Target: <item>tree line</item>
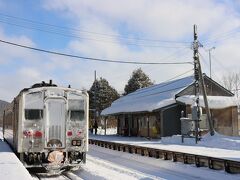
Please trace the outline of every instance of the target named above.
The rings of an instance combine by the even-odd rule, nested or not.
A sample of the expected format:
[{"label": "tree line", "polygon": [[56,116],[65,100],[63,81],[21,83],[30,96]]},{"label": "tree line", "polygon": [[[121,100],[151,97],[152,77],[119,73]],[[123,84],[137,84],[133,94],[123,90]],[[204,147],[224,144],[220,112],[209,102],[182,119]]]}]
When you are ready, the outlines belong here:
[{"label": "tree line", "polygon": [[104,109],[110,106],[112,102],[119,98],[120,96],[125,95],[126,95],[135,91],[138,89],[151,86],[153,83],[149,77],[149,76],[145,74],[141,68],[140,68],[133,71],[126,85],[125,84],[124,92],[123,94],[119,94],[115,88],[111,86],[107,80],[105,78],[101,77],[96,79],[93,83],[91,87],[88,92],[89,96],[90,120],[94,118],[94,111],[98,112],[95,114],[99,115],[102,111]]},{"label": "tree line", "polygon": [[[141,68],[140,68],[133,71],[126,85],[125,86],[123,94],[119,94],[115,88],[111,86],[107,80],[105,78],[101,77],[96,79],[93,83],[91,87],[88,92],[89,94],[90,119],[94,119],[94,112],[95,110],[98,117],[102,111],[102,110],[110,106],[112,103],[114,101],[122,96],[126,95],[135,91],[141,88],[149,87],[150,86],[154,84],[146,73],[145,74]],[[231,72],[231,73],[223,75],[221,84],[227,89],[234,93],[238,98],[239,96],[240,84],[240,72],[236,73],[237,72]]]}]

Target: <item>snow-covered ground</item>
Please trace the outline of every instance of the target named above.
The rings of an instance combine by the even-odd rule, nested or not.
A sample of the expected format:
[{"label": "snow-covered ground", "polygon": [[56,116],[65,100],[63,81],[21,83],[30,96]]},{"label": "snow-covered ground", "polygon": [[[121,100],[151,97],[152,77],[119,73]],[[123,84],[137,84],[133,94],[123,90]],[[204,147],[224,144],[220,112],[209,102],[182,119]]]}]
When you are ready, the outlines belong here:
[{"label": "snow-covered ground", "polygon": [[28,180],[32,179],[30,174],[29,173],[22,164],[17,157],[12,151],[6,142],[2,141],[2,134],[0,130],[0,179],[3,180],[17,180],[15,179],[24,180]]},{"label": "snow-covered ground", "polygon": [[120,143],[137,145],[142,146],[174,151],[188,153],[193,153],[193,154],[209,156],[219,158],[227,159],[231,160],[240,161],[240,137],[236,137],[226,136],[215,133],[214,137],[206,134],[198,144],[195,143],[194,139],[186,138],[184,139],[184,143],[181,142],[181,136],[179,135],[174,136],[170,137],[166,137],[161,139],[155,139],[149,140],[145,138],[137,137],[124,137],[116,135],[90,135],[90,138],[95,139],[108,141]]},{"label": "snow-covered ground", "polygon": [[[158,159],[147,157],[111,150],[93,145],[89,145],[89,151],[87,155],[87,162],[79,171],[74,171],[74,176],[69,176],[73,179],[100,180],[104,179],[108,180],[121,180],[124,178],[129,180],[136,179],[168,179],[172,180],[187,179],[200,179],[198,180],[207,179],[228,179],[235,180],[240,179],[240,174],[229,174],[223,171],[217,171],[202,167],[197,169],[194,165],[188,165],[181,163],[175,163]],[[100,139],[125,143],[135,144],[152,147],[156,146],[161,148],[165,147],[167,149],[171,148],[182,151],[186,150],[191,151],[187,148],[198,149],[199,153],[201,150],[205,153],[212,149],[212,153],[216,153],[216,149],[220,151],[217,154],[222,150],[228,151],[232,157],[237,158],[237,154],[234,155],[233,151],[237,151],[239,160],[240,160],[240,150],[232,150],[220,149],[224,146],[216,145],[220,143],[225,143],[227,147],[231,142],[233,147],[239,147],[239,137],[229,137],[218,135],[214,138],[206,135],[202,142],[197,145],[187,139],[186,144],[181,145],[179,136],[175,136],[171,138],[164,138],[162,141],[158,140],[152,140],[150,141],[144,138],[139,138],[121,137],[114,135],[110,135],[106,136],[102,135],[91,135],[91,138]],[[0,141],[0,180],[31,179],[33,178],[31,176],[5,142]],[[55,177],[46,177],[42,179],[56,179],[58,180],[65,179],[64,176],[57,176]],[[107,134],[112,134],[116,133],[114,129],[107,130]],[[210,144],[216,148],[211,149]],[[215,147],[219,146],[220,148]]]},{"label": "snow-covered ground", "polygon": [[[124,180],[122,179],[131,180],[139,179],[146,180],[150,179],[171,180],[186,180],[184,179],[193,180],[193,179],[204,180],[227,179],[236,180],[240,178],[240,176],[236,175],[228,174],[223,171],[217,171],[211,170],[207,168],[197,168],[193,165],[188,165],[180,163],[173,163],[169,161],[141,156],[107,149],[93,145],[89,145],[89,151],[87,155],[87,163],[81,167],[81,169],[73,172],[75,176],[70,175],[71,179],[98,180]],[[61,176],[56,176],[58,177],[45,178],[43,179],[60,180],[65,178]]]},{"label": "snow-covered ground", "polygon": [[193,165],[188,165],[180,163],[174,163],[170,161],[166,161],[159,159],[151,158],[112,150],[100,147],[93,145],[89,145],[89,151],[87,157],[87,162],[80,171],[74,172],[83,179],[100,180],[104,179],[111,180],[120,180],[127,179],[125,180],[144,179],[167,179],[171,180],[190,179],[188,180],[197,179],[215,180],[228,179],[234,180],[236,179],[240,179],[240,175],[236,175],[228,174],[223,171],[217,171],[211,170],[207,168],[197,168]]},{"label": "snow-covered ground", "polygon": [[199,146],[216,148],[232,150],[236,150],[240,151],[240,137],[228,136],[222,135],[215,132],[215,135],[213,136],[212,137],[209,133],[203,136],[201,140],[197,143],[199,144],[195,144],[195,139],[190,138],[186,138],[184,139],[184,143],[181,142],[181,135],[177,135],[170,137],[166,137],[162,138],[161,142],[164,144],[173,144],[186,145],[190,145]]}]

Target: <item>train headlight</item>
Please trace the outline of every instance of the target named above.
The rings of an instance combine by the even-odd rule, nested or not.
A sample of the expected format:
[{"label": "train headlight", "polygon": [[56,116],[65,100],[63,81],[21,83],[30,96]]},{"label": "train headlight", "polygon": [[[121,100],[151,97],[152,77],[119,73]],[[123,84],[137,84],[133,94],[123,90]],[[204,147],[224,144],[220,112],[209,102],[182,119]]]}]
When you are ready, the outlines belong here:
[{"label": "train headlight", "polygon": [[72,143],[73,146],[76,146],[76,140],[73,140]]},{"label": "train headlight", "polygon": [[72,140],[72,146],[81,146],[81,140]]},{"label": "train headlight", "polygon": [[81,146],[81,140],[77,140],[77,146]]}]

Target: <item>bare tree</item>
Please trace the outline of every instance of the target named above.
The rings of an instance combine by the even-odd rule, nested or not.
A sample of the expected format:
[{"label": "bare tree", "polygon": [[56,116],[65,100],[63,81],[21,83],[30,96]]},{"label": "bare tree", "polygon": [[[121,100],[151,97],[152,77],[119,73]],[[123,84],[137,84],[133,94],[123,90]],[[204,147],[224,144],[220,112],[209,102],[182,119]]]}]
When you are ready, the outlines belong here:
[{"label": "bare tree", "polygon": [[232,72],[228,74],[223,76],[223,86],[227,89],[229,90],[235,94],[238,99],[239,96],[239,92],[238,92],[240,89],[240,72],[236,73],[237,72]]}]

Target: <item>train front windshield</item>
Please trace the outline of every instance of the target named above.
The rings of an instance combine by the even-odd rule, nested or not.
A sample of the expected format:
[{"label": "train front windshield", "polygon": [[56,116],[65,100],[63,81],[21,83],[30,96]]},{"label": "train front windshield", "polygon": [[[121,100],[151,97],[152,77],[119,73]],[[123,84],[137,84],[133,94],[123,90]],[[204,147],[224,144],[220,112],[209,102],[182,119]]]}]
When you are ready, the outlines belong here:
[{"label": "train front windshield", "polygon": [[82,110],[71,110],[70,113],[70,120],[73,121],[83,121],[84,119],[84,111]]}]

